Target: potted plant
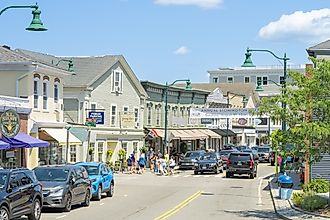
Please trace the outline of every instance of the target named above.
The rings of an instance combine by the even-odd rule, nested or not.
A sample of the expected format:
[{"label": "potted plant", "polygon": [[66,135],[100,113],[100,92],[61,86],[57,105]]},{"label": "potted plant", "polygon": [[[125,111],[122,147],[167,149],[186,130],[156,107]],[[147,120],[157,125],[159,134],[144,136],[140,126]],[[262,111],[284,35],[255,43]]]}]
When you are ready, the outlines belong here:
[{"label": "potted plant", "polygon": [[147,151],[147,147],[144,146],[140,148],[140,152],[142,153],[146,153]]},{"label": "potted plant", "polygon": [[106,154],[108,162],[109,161],[110,161],[112,157],[113,153],[113,151],[114,150],[111,149],[107,150]]},{"label": "potted plant", "polygon": [[118,156],[121,161],[123,161],[126,156],[126,151],[124,149],[120,149],[118,153]]}]

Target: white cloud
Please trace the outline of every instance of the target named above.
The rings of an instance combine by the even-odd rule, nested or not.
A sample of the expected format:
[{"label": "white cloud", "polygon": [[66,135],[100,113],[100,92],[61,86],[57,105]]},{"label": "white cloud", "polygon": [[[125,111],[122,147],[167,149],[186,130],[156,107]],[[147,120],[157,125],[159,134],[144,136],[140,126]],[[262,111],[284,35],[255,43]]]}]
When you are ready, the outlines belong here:
[{"label": "white cloud", "polygon": [[188,53],[189,51],[189,49],[187,47],[183,46],[179,47],[176,51],[175,49],[174,54],[180,55],[184,55]]},{"label": "white cloud", "polygon": [[273,40],[288,39],[294,39],[301,40],[309,42],[315,42],[322,41],[330,37],[330,9],[328,8],[317,10],[313,10],[308,12],[298,11],[288,15],[282,15],[279,20],[271,22],[259,30],[259,35],[261,38]]},{"label": "white cloud", "polygon": [[156,5],[157,4],[164,5],[189,5],[196,6],[207,9],[220,7],[219,6],[223,3],[223,0],[155,0]]}]

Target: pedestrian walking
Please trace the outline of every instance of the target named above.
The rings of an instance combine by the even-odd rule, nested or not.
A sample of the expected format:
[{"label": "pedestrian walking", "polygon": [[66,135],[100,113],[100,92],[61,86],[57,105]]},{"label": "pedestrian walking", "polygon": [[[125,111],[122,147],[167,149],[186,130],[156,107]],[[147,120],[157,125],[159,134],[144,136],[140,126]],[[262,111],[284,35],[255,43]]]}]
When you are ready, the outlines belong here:
[{"label": "pedestrian walking", "polygon": [[136,162],[135,155],[135,151],[133,151],[130,156],[132,161],[132,172],[135,173],[136,169]]},{"label": "pedestrian walking", "polygon": [[142,154],[139,159],[138,162],[139,168],[139,172],[140,174],[144,173],[144,169],[146,164],[146,161],[144,155]]},{"label": "pedestrian walking", "polygon": [[176,164],[173,156],[172,156],[169,162],[170,174],[171,175],[175,174],[174,173],[174,169]]},{"label": "pedestrian walking", "polygon": [[130,174],[132,174],[132,164],[133,166],[132,161],[131,155],[130,155],[127,160],[128,172]]}]

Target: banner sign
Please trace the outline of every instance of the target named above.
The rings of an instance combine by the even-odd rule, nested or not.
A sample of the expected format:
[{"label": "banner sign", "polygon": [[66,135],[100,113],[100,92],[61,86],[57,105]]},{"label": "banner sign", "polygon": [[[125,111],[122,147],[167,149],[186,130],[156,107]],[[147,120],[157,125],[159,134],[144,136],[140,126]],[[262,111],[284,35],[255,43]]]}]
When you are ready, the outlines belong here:
[{"label": "banner sign", "polygon": [[3,135],[9,138],[11,138],[15,137],[18,133],[20,129],[20,118],[16,111],[12,109],[9,109],[7,110],[1,114],[0,119],[0,130]]},{"label": "banner sign", "polygon": [[100,112],[90,111],[88,114],[88,118],[91,119],[93,119],[95,122],[95,124],[104,124],[104,112]]},{"label": "banner sign", "polygon": [[196,108],[198,109],[192,108],[190,111],[190,117],[193,118],[249,118],[254,117],[250,112],[251,109],[243,108]]}]

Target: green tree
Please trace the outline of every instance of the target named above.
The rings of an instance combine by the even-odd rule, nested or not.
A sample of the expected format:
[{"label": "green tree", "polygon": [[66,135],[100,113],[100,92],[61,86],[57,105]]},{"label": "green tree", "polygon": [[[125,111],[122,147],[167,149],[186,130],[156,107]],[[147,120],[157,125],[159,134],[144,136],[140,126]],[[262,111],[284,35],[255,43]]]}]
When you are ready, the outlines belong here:
[{"label": "green tree", "polygon": [[[289,77],[290,81],[280,95],[268,98],[263,98],[260,103],[256,112],[259,115],[269,115],[272,120],[285,120],[289,128],[285,131],[278,131],[271,136],[272,143],[280,150],[284,152],[291,151],[289,152],[299,156],[304,155],[307,163],[316,161],[320,159],[320,153],[330,153],[329,141],[330,133],[330,61],[311,58],[316,67],[310,66],[306,68],[306,75],[294,71],[289,72]],[[293,144],[293,148],[288,149],[285,147],[288,143]],[[287,108],[282,108],[282,102],[287,103]]]}]

